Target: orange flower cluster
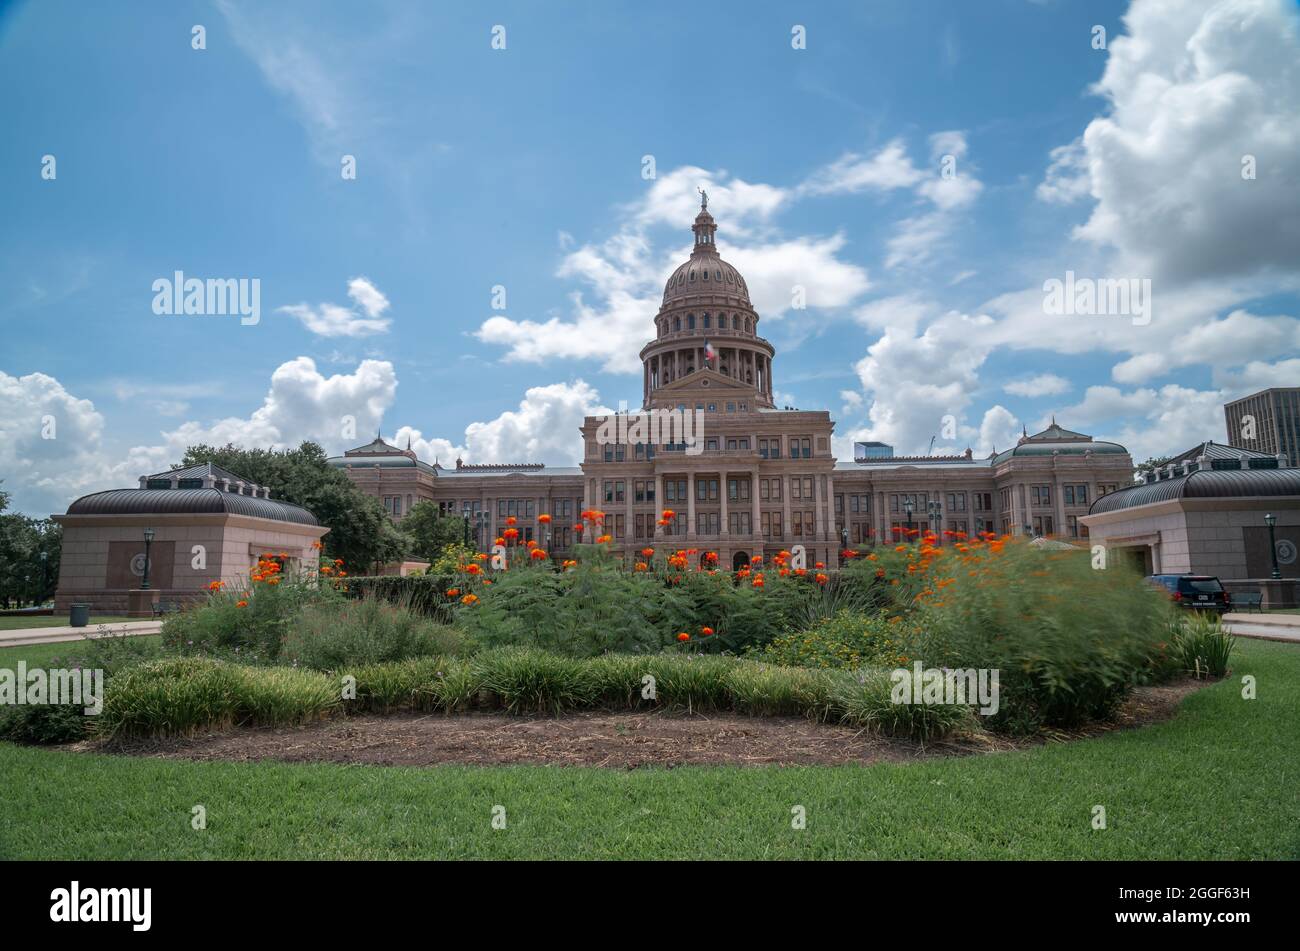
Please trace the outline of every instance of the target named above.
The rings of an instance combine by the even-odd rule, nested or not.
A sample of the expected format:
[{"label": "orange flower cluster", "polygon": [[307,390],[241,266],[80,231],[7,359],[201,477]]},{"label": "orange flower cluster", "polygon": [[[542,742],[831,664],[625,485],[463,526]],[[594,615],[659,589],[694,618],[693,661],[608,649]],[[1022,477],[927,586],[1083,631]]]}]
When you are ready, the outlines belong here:
[{"label": "orange flower cluster", "polygon": [[224,586],[224,581],[218,580],[214,580],[208,586],[209,590],[215,592],[220,591]]},{"label": "orange flower cluster", "polygon": [[544,513],[537,516],[537,520],[540,524],[545,525],[550,524],[552,520],[552,515]]},{"label": "orange flower cluster", "polygon": [[534,547],[530,552],[530,558],[535,561],[542,561],[547,559],[548,555],[544,550]]},{"label": "orange flower cluster", "polygon": [[603,524],[606,516],[604,512],[596,509],[581,511],[581,517],[584,522],[589,522],[594,525],[599,524]]}]

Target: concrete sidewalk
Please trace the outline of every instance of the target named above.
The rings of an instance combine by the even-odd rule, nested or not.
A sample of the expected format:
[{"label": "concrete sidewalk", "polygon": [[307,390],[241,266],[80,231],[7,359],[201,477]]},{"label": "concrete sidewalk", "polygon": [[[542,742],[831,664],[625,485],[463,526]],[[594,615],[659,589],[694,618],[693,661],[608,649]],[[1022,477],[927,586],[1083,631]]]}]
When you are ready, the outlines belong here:
[{"label": "concrete sidewalk", "polygon": [[1246,637],[1296,643],[1300,643],[1300,615],[1280,614],[1265,614],[1227,613],[1221,618],[1224,624],[1233,635]]},{"label": "concrete sidewalk", "polygon": [[81,640],[90,637],[102,636],[106,634],[119,635],[144,635],[160,633],[163,621],[151,620],[134,621],[76,627],[64,626],[0,631],[0,648],[8,647]]}]

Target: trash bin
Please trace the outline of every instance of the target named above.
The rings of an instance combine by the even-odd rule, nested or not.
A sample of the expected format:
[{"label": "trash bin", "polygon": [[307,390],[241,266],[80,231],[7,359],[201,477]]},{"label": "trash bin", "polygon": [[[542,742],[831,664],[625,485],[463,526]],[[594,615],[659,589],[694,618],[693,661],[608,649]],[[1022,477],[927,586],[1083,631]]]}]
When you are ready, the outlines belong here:
[{"label": "trash bin", "polygon": [[88,625],[90,615],[91,605],[87,603],[72,603],[70,606],[70,626],[75,627],[84,627]]}]

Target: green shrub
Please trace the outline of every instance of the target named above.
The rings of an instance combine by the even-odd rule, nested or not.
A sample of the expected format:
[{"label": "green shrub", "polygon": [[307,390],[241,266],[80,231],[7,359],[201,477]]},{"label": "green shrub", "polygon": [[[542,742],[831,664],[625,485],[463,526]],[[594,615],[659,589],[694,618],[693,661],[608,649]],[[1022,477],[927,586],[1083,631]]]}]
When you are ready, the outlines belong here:
[{"label": "green shrub", "polygon": [[892,735],[908,736],[925,742],[945,736],[960,728],[974,726],[974,718],[969,706],[951,704],[895,703],[892,698],[893,684],[889,670],[867,669],[862,671],[836,675],[831,690],[830,707],[844,723]]},{"label": "green shrub", "polygon": [[447,573],[434,573],[431,568],[429,573],[419,575],[397,576],[366,576],[348,577],[345,590],[350,597],[358,599],[376,598],[405,606],[411,610],[443,623],[449,623],[452,619],[452,611],[446,595],[447,588],[456,586],[455,575]]},{"label": "green shrub", "polygon": [[[50,744],[73,742],[83,739],[96,718],[83,713],[88,703],[36,704],[0,708],[0,738],[23,743]],[[161,651],[160,645],[152,639],[122,634],[99,633],[67,645],[68,655],[52,657],[44,666],[50,668],[98,670],[103,672],[104,683],[115,674],[158,657]]]},{"label": "green shrub", "polygon": [[482,689],[492,698],[492,704],[512,713],[548,713],[557,715],[567,710],[594,706],[597,699],[597,682],[584,662],[578,659],[552,653],[525,649],[505,649],[481,654],[475,661]]},{"label": "green shrub", "polygon": [[134,667],[112,678],[106,687],[103,710],[94,724],[104,736],[121,737],[152,736],[181,736],[204,730],[225,730],[237,725],[274,726],[304,723],[325,715],[341,701],[341,684],[322,674],[290,668],[246,667],[205,658],[191,657],[160,660]]},{"label": "green shrub", "polygon": [[807,716],[820,721],[829,718],[831,707],[831,690],[833,679],[825,671],[795,667],[781,667],[763,663],[745,662],[731,665],[727,671],[725,687],[732,707],[739,712],[755,716]]},{"label": "green shrub", "polygon": [[909,584],[917,591],[904,622],[922,634],[916,651],[927,666],[1000,670],[1001,703],[991,728],[1029,733],[1043,725],[1073,727],[1087,720],[1109,717],[1134,684],[1147,677],[1151,659],[1167,636],[1170,607],[1135,571],[1121,564],[1095,570],[1087,550],[1050,551],[1017,541],[960,557],[948,549],[911,573]]},{"label": "green shrub", "polygon": [[344,595],[332,583],[320,581],[309,575],[286,575],[275,579],[276,583],[252,582],[247,586],[235,585],[213,593],[202,604],[167,617],[162,626],[162,643],[172,652],[228,657],[246,663],[273,662],[279,658],[281,646],[293,620],[307,605],[342,602]]},{"label": "green shrub", "polygon": [[87,732],[87,722],[92,719],[84,714],[85,704],[25,704],[0,707],[0,739],[21,743],[40,744],[56,744],[73,742],[83,739]]},{"label": "green shrub", "polygon": [[336,670],[348,665],[362,665],[465,652],[468,648],[465,635],[451,626],[431,621],[404,603],[391,603],[373,595],[361,599],[341,602],[332,601],[306,605],[290,622],[280,652],[282,658],[317,670]]},{"label": "green shrub", "polygon": [[1222,677],[1226,675],[1230,657],[1236,645],[1236,639],[1222,625],[1219,618],[1193,611],[1187,611],[1176,636],[1175,653],[1185,671],[1198,679],[1209,677]]},{"label": "green shrub", "polygon": [[884,663],[905,665],[915,650],[916,634],[896,616],[892,618],[881,612],[867,613],[851,609],[844,609],[833,615],[816,621],[806,628],[777,637],[754,655],[770,663],[787,666],[854,669]]}]

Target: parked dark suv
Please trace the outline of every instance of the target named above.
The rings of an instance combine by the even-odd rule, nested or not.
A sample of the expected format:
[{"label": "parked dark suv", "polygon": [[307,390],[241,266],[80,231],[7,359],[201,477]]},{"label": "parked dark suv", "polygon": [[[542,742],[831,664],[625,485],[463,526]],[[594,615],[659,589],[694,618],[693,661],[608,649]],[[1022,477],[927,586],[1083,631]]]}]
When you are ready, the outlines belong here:
[{"label": "parked dark suv", "polygon": [[1223,588],[1218,578],[1214,576],[1185,574],[1164,574],[1150,576],[1148,580],[1166,590],[1174,601],[1182,607],[1198,610],[1212,610],[1222,613],[1231,610],[1229,595]]}]

